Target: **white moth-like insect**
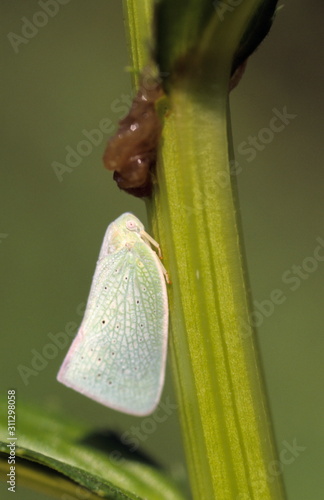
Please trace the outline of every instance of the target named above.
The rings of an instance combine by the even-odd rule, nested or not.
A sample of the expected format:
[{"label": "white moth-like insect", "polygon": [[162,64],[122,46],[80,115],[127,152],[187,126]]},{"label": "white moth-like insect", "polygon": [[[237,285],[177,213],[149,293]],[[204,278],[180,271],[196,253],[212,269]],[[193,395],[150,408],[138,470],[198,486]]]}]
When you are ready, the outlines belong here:
[{"label": "white moth-like insect", "polygon": [[168,308],[166,284],[168,276],[156,252],[152,250],[151,245],[156,247],[160,256],[159,244],[145,232],[143,224],[131,213],[125,213],[109,225],[105,235],[94,275],[83,321],[58,373],[57,379],[62,383],[102,404],[122,412],[140,416],[150,414],[156,407],[159,402],[164,382],[168,329]]}]

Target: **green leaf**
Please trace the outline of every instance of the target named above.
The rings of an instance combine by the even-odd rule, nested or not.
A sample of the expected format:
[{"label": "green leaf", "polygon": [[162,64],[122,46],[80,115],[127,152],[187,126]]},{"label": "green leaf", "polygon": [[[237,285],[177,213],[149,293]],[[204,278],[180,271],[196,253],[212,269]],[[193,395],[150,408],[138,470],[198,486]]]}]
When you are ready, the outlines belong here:
[{"label": "green leaf", "polygon": [[[79,485],[91,492],[86,498],[132,499],[169,500],[184,500],[183,496],[168,477],[143,454],[131,452],[120,440],[114,432],[94,430],[89,426],[70,420],[64,415],[53,416],[42,409],[19,403],[16,409],[17,420],[15,456],[16,454],[16,474],[27,486],[54,494],[62,499],[62,492],[75,492]],[[5,418],[1,417],[0,434],[1,469],[5,475],[9,472],[8,455],[9,436]],[[6,407],[4,402],[1,406]]]}]

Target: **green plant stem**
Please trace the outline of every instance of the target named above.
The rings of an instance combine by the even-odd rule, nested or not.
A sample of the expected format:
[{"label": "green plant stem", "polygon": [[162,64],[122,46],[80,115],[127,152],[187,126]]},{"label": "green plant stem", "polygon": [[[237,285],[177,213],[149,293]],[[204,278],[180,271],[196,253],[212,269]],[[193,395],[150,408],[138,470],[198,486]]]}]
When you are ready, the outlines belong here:
[{"label": "green plant stem", "polygon": [[171,350],[187,456],[194,495],[198,499],[283,499],[280,480],[272,476],[268,477],[268,467],[275,456],[270,435],[261,379],[249,320],[235,212],[229,170],[226,110],[226,100],[215,97],[212,108],[208,108],[191,93],[176,89],[171,96],[171,112],[165,123],[162,155],[164,168],[159,171],[160,191],[152,208],[160,240],[167,256],[166,265],[170,271],[172,282],[169,293],[172,331]]},{"label": "green plant stem", "polygon": [[[228,110],[227,99],[231,57],[244,28],[237,15],[226,29],[233,29],[234,35],[224,40],[218,61],[220,66],[211,72],[209,64],[196,79],[195,73],[171,86],[169,98],[170,110],[165,119],[162,145],[158,170],[158,188],[148,208],[156,236],[162,246],[166,266],[170,272],[172,284],[169,288],[170,317],[172,330],[170,344],[184,443],[193,495],[196,500],[282,500],[284,495],[281,479],[278,475],[271,475],[271,465],[276,458],[253,334],[249,324],[249,315],[230,172]],[[249,6],[255,7],[257,0],[245,0],[241,17],[248,19]],[[130,42],[138,48],[144,43],[142,39],[132,38]],[[128,0],[127,7],[141,2]],[[218,32],[223,32],[225,28],[221,25]],[[215,44],[218,36],[211,36]]]}]

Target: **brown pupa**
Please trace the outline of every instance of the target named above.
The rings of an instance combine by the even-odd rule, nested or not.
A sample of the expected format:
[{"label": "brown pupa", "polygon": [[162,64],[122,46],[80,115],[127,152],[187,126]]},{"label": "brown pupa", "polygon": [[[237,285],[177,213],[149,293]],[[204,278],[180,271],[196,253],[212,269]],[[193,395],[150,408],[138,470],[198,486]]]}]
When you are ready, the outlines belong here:
[{"label": "brown pupa", "polygon": [[156,110],[155,104],[158,99],[163,96],[163,91],[160,83],[151,79],[143,79],[141,85],[133,101],[128,115],[119,122],[119,127],[116,133],[109,141],[103,157],[104,164],[107,169],[114,171],[113,177],[119,188],[124,190],[138,197],[151,196],[153,184],[152,179],[152,174],[156,161],[158,143],[161,135],[162,125]]}]

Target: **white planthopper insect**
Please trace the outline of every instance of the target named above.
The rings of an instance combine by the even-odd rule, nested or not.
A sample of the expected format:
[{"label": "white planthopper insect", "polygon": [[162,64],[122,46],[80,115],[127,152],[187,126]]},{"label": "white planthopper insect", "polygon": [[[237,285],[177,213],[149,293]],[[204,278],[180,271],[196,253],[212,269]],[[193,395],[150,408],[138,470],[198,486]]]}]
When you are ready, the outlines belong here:
[{"label": "white planthopper insect", "polygon": [[155,247],[161,257],[159,244],[145,232],[143,224],[131,213],[125,213],[109,225],[105,235],[94,275],[83,321],[58,373],[58,381],[98,402],[119,411],[140,416],[150,414],[156,407],[159,402],[164,382],[168,332],[168,307],[166,282],[169,282],[167,273],[151,245]]}]

